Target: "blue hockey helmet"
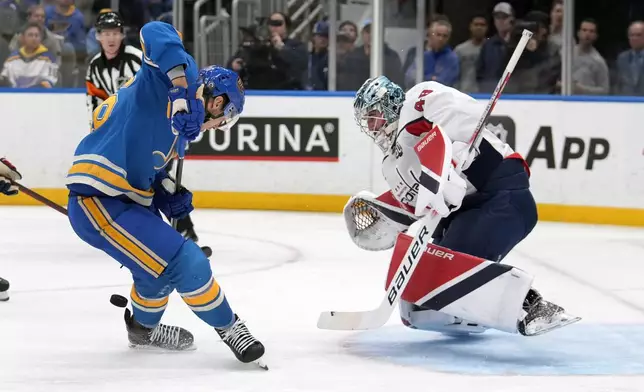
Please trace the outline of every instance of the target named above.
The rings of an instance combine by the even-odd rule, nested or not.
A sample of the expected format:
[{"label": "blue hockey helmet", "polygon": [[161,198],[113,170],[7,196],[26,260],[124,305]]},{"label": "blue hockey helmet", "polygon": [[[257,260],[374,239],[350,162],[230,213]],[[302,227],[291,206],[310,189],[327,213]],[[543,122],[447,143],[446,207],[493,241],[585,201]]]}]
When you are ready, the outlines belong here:
[{"label": "blue hockey helmet", "polygon": [[[198,83],[204,84],[203,96],[206,106],[210,98],[219,96],[223,96],[225,100],[222,116],[224,117],[224,121],[220,124],[218,128],[224,130],[230,129],[238,120],[241,113],[242,113],[245,101],[245,92],[243,84],[236,72],[219,66],[214,65],[200,70],[198,76]],[[206,109],[206,117],[205,121],[215,118]]]},{"label": "blue hockey helmet", "polygon": [[372,138],[378,146],[386,153],[392,145],[396,136],[399,117],[405,98],[405,93],[402,88],[384,76],[367,79],[357,92],[354,101],[354,118],[360,129]]}]

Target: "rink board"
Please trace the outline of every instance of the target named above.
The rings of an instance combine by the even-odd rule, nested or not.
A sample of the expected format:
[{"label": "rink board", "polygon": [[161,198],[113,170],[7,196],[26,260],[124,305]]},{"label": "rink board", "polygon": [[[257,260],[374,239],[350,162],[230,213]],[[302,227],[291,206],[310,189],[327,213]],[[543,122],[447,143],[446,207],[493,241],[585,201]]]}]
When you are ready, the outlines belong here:
[{"label": "rink board", "polygon": [[[195,193],[195,206],[200,208],[263,209],[339,212],[350,195],[366,189],[379,193],[386,189],[379,167],[382,155],[354,124],[351,93],[327,93],[271,92],[264,94],[250,91],[242,120],[232,133],[208,132],[189,147],[183,182]],[[640,126],[644,100],[618,99],[611,101],[582,98],[504,96],[496,107],[488,127],[513,146],[530,164],[532,189],[539,206],[540,219],[556,221],[636,225],[644,226],[644,134]],[[75,90],[44,92],[0,90],[0,113],[5,122],[0,155],[6,155],[16,164],[24,177],[23,183],[62,204],[67,200],[63,182],[76,145],[88,131],[89,116],[85,108],[85,95]],[[0,198],[0,204],[35,204],[25,196],[13,198]],[[481,111],[486,103],[482,98]]]}]

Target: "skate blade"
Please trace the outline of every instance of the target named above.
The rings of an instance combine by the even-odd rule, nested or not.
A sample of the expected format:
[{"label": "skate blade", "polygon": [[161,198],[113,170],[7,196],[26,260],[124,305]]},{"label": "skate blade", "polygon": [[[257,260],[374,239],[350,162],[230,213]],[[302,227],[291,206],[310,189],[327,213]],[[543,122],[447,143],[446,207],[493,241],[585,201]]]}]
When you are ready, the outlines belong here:
[{"label": "skate blade", "polygon": [[572,324],[577,322],[581,320],[581,317],[573,316],[567,314],[563,314],[561,319],[557,322],[546,324],[536,325],[531,328],[530,326],[527,327],[525,336],[538,336],[552,331]]},{"label": "skate blade", "polygon": [[255,364],[260,368],[267,371],[269,370],[269,368],[262,360],[258,360],[253,362]]},{"label": "skate blade", "polygon": [[178,353],[190,351],[195,351],[197,348],[197,346],[193,344],[185,348],[181,349],[174,350],[155,346],[145,345],[140,345],[129,343],[129,348],[134,350],[146,352],[161,353]]}]

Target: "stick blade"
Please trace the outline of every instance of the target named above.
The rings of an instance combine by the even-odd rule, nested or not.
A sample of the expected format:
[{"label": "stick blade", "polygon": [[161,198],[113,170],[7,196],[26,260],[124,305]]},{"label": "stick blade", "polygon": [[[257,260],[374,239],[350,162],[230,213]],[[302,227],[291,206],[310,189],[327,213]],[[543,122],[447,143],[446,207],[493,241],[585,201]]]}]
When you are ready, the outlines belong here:
[{"label": "stick blade", "polygon": [[389,320],[392,308],[388,306],[384,308],[382,306],[371,311],[351,312],[325,311],[320,314],[317,325],[319,329],[332,330],[366,330],[380,328]]}]

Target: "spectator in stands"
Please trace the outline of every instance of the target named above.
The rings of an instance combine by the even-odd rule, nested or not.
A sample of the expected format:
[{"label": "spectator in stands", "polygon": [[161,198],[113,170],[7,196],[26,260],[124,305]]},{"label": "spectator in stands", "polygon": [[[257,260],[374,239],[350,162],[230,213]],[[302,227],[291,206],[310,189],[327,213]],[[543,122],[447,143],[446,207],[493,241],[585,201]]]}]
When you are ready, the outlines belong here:
[{"label": "spectator in stands", "polygon": [[86,38],[85,19],[83,14],[74,6],[74,0],[54,0],[54,4],[45,7],[45,24],[49,30],[56,34],[63,36],[64,40],[62,47],[61,78],[60,84],[64,87],[76,87],[79,83],[78,77],[81,72],[78,67],[84,67],[86,56]]},{"label": "spectator in stands", "polygon": [[563,0],[554,0],[551,8],[550,15],[549,39],[552,44],[559,49],[562,47],[562,39],[563,17],[564,13]]},{"label": "spectator in stands", "polygon": [[85,39],[86,32],[84,22],[84,16],[74,5],[74,0],[56,0],[55,5],[50,5],[45,8],[45,24],[51,31],[64,37],[66,42],[72,45],[76,53],[85,53]]},{"label": "spectator in stands", "polygon": [[[559,53],[559,47],[551,43],[548,38],[549,30],[548,15],[540,11],[530,11],[524,18],[524,22],[536,24],[536,31],[526,46],[525,50],[516,66],[512,78],[504,90],[508,93],[547,94],[560,93],[561,59]],[[506,64],[519,41],[521,36],[522,29],[517,29],[511,33],[506,53],[502,61]]]},{"label": "spectator in stands", "polygon": [[227,67],[240,74],[248,89],[266,89],[299,90],[303,88],[302,81],[307,69],[307,50],[304,44],[295,39],[288,38],[288,31],[291,26],[290,18],[282,12],[274,12],[268,20],[268,36],[264,36],[262,29],[257,26],[250,28],[245,28],[247,37],[228,63]]},{"label": "spectator in stands", "polygon": [[0,37],[0,62],[3,63],[8,57],[10,53],[9,45],[8,44],[6,40]]},{"label": "spectator in stands", "polygon": [[343,31],[339,31],[337,34],[337,46],[336,46],[338,58],[335,60],[340,61],[344,58],[344,56],[354,50],[355,46],[355,40],[351,38],[351,36],[347,34]]},{"label": "spectator in stands", "polygon": [[339,34],[343,35],[347,37],[344,41],[350,42],[352,44],[351,48],[345,48],[351,50],[355,47],[355,43],[357,39],[358,29],[357,25],[353,22],[348,20],[344,20],[339,26]]},{"label": "spectator in stands", "polygon": [[482,46],[485,41],[488,28],[487,19],[483,16],[474,16],[469,25],[470,35],[470,39],[456,46],[455,51],[459,59],[460,69],[460,76],[458,86],[459,90],[469,93],[474,93],[478,92],[478,86],[476,80],[476,65]]},{"label": "spectator in stands", "polygon": [[[407,74],[410,67],[415,63],[417,50],[416,45],[413,45],[407,50],[403,64],[403,73]],[[425,30],[425,39],[423,45],[424,51],[428,51],[431,49],[429,43],[430,42],[429,38],[431,34],[431,28],[430,30],[431,23],[428,23]]]},{"label": "spectator in stands", "polygon": [[[448,44],[451,34],[451,24],[445,20],[437,20],[431,23],[429,30],[428,44],[429,50],[424,51],[424,61],[423,80],[428,81],[436,81],[448,86],[454,86],[459,78],[459,60],[457,55]],[[416,83],[416,72],[417,66],[415,60],[405,73],[405,81],[407,89],[413,87]]]},{"label": "spectator in stands", "polygon": [[628,38],[631,49],[625,51],[619,54],[617,60],[617,69],[618,79],[617,88],[618,94],[623,95],[640,96],[644,95],[644,21],[635,21],[629,26],[628,33]]},{"label": "spectator in stands", "polygon": [[346,20],[340,24],[338,33],[337,52],[338,56],[336,60],[339,63],[345,60],[347,54],[353,51],[356,47],[356,41],[358,38],[358,26],[350,20]]},{"label": "spectator in stands", "polygon": [[328,46],[329,24],[325,21],[319,21],[313,26],[312,49],[308,57],[308,66],[306,76],[305,85],[307,90],[327,90],[328,52]]},{"label": "spectator in stands", "polygon": [[8,43],[13,35],[19,32],[19,27],[21,23],[18,8],[13,2],[3,2],[0,0],[0,40],[4,40]]},{"label": "spectator in stands", "polygon": [[41,5],[41,0],[0,0],[0,7],[6,6],[10,6],[17,10],[19,16],[22,21],[28,18],[28,12],[29,8],[37,5]]},{"label": "spectator in stands", "polygon": [[58,75],[58,67],[55,56],[42,44],[43,28],[37,23],[32,22],[26,25],[22,32],[22,38],[23,46],[17,51],[13,52],[5,62],[3,69],[0,75],[0,84],[17,88],[25,88],[40,87],[49,88],[53,87],[56,83]]},{"label": "spectator in stands", "polygon": [[[56,61],[60,66],[64,41],[63,37],[50,31],[45,25],[45,10],[43,6],[39,5],[34,5],[29,8],[27,12],[27,23],[34,23],[40,25],[43,31],[43,35],[42,44],[56,57]],[[18,50],[23,44],[19,41],[23,34],[17,33],[10,42],[10,50],[13,51]]]},{"label": "spectator in stands", "polygon": [[[364,24],[361,31],[361,37],[363,45],[357,47],[352,51],[346,55],[344,61],[338,63],[337,90],[358,90],[361,85],[370,77],[371,31],[371,20],[367,20]],[[404,85],[404,76],[400,59],[397,53],[384,42],[384,62],[383,67],[385,75],[396,84]]]},{"label": "spectator in stands", "polygon": [[507,45],[513,27],[514,17],[514,11],[510,4],[506,2],[500,2],[493,8],[493,14],[494,24],[497,30],[497,34],[485,41],[481,49],[476,68],[476,78],[480,92],[493,92],[506,64],[504,61],[506,57]]},{"label": "spectator in stands", "polygon": [[595,49],[593,45],[597,39],[597,23],[592,19],[584,19],[580,24],[577,34],[579,43],[575,47],[573,54],[572,74],[573,84],[573,94],[609,94],[609,71],[606,62],[599,52]]}]

